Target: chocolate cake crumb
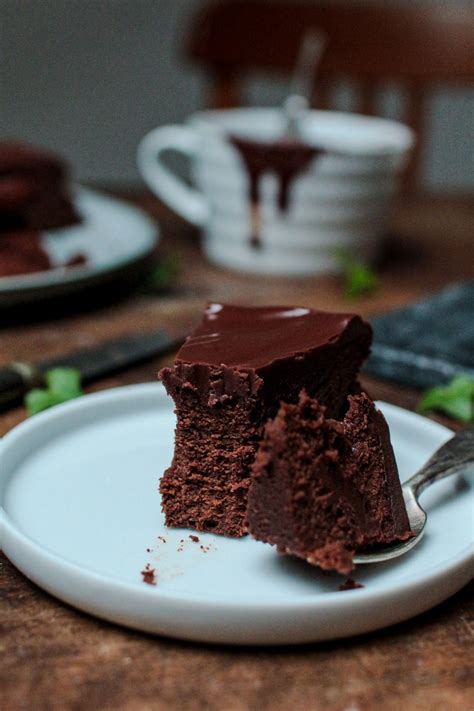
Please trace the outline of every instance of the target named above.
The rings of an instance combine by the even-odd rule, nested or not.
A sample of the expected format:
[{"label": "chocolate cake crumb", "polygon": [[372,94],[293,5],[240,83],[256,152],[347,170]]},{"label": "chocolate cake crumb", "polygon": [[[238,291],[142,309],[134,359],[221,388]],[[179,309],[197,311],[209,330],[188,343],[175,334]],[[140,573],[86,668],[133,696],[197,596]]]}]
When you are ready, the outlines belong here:
[{"label": "chocolate cake crumb", "polygon": [[84,265],[88,263],[88,259],[86,255],[85,255],[81,253],[75,255],[68,260],[65,265],[68,268]]},{"label": "chocolate cake crumb", "polygon": [[166,538],[165,538],[162,536],[158,536],[158,540],[159,540],[164,543],[166,543]]},{"label": "chocolate cake crumb", "polygon": [[150,585],[156,585],[156,575],[155,568],[152,568],[148,562],[145,567],[141,572],[141,574],[143,577],[143,582]]},{"label": "chocolate cake crumb", "polygon": [[[81,221],[75,209],[69,188],[68,169],[61,158],[49,152],[24,143],[8,141],[0,141],[0,232],[4,233],[6,229],[25,231],[40,231],[66,227]],[[14,245],[11,251],[16,251]]]},{"label": "chocolate cake crumb", "polygon": [[194,535],[190,535],[188,536],[190,540],[196,543],[200,540],[198,536]]},{"label": "chocolate cake crumb", "polygon": [[146,552],[149,553],[153,552],[152,551],[152,549],[150,548],[146,548]]},{"label": "chocolate cake crumb", "polygon": [[345,582],[340,585],[339,584],[338,590],[341,591],[351,590],[361,588],[365,587],[364,586],[363,584],[359,583],[353,579],[352,578],[348,578]]}]

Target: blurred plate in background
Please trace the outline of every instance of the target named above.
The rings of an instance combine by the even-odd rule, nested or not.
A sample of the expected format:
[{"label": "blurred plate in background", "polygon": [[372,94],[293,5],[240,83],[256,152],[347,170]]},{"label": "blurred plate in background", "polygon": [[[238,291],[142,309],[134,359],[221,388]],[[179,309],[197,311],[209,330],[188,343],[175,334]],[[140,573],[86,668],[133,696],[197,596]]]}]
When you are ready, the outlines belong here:
[{"label": "blurred plate in background", "polygon": [[[144,212],[126,203],[96,191],[77,187],[74,203],[83,220],[80,224],[58,230],[43,233],[43,243],[52,261],[57,267],[48,271],[0,278],[0,309],[76,293],[93,286],[98,286],[140,267],[154,251],[159,239],[158,228]],[[72,267],[62,266],[79,253],[87,258],[87,263]]]}]

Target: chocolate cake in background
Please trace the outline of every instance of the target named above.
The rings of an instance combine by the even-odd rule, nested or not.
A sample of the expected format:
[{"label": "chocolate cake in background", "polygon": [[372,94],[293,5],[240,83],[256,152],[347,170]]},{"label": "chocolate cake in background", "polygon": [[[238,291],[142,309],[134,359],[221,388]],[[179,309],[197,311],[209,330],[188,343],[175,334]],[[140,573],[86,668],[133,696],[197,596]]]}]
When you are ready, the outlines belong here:
[{"label": "chocolate cake in background", "polygon": [[383,416],[365,394],[348,397],[349,407],[344,417],[338,420],[328,418],[324,407],[303,392],[297,404],[282,404],[275,418],[267,423],[253,467],[248,502],[248,523],[251,534],[259,540],[276,545],[279,551],[298,556],[324,569],[347,573],[353,568],[352,559],[357,549],[379,543],[387,543],[410,537],[410,529],[387,425]]},{"label": "chocolate cake in background", "polygon": [[11,232],[0,234],[0,277],[17,275],[31,273],[48,270],[52,266],[48,255],[42,246],[39,233],[31,230],[23,230],[21,231]]},{"label": "chocolate cake in background", "polygon": [[79,221],[79,217],[72,204],[68,188],[68,173],[65,163],[58,157],[47,151],[33,147],[25,143],[13,142],[0,142],[0,227],[40,230],[48,230],[73,224]]},{"label": "chocolate cake in background", "polygon": [[360,317],[352,314],[335,314],[296,307],[243,307],[211,303],[205,311],[202,322],[179,351],[173,367],[164,369],[159,373],[176,406],[177,422],[173,462],[161,480],[162,504],[168,526],[183,527],[239,537],[247,532],[246,513],[252,466],[267,420],[277,414],[281,401],[297,403],[302,388],[326,407],[327,417],[343,417],[348,393],[353,390],[358,371],[369,351],[372,330]]},{"label": "chocolate cake in background", "polygon": [[72,225],[80,221],[69,194],[67,168],[61,159],[50,152],[32,147],[25,143],[0,141],[0,276],[10,276],[47,270],[53,266],[41,244],[41,230],[51,230]]}]

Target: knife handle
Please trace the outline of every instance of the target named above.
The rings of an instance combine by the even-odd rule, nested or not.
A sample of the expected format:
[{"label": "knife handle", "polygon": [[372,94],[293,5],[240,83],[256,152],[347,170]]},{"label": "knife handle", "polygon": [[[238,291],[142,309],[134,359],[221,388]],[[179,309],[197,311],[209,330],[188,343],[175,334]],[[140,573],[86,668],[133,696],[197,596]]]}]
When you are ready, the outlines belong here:
[{"label": "knife handle", "polygon": [[28,390],[36,385],[40,384],[42,379],[40,371],[31,364],[24,362],[16,362],[10,364],[6,367],[0,369],[0,409],[7,407],[21,400]]}]

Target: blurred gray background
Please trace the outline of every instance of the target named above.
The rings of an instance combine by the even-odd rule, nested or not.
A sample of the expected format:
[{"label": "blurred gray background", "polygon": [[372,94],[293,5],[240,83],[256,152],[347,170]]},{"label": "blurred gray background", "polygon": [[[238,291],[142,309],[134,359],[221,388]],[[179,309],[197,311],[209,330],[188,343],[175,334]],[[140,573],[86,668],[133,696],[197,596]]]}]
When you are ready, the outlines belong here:
[{"label": "blurred gray background", "polygon": [[[206,78],[200,70],[186,63],[183,48],[190,21],[203,0],[0,0],[1,61],[0,76],[0,134],[3,138],[18,137],[55,149],[72,162],[75,174],[80,180],[117,187],[141,184],[135,165],[135,151],[139,139],[154,126],[182,121],[187,115],[204,106],[206,93]],[[424,162],[424,186],[431,190],[468,192],[474,189],[474,88],[438,91],[431,99],[429,117],[429,139]],[[246,101],[264,105],[280,104],[287,88],[286,82],[255,77],[246,86]],[[402,104],[396,89],[389,89],[380,96],[380,114],[399,118]],[[336,95],[338,108],[351,108],[351,87],[341,86]],[[424,0],[427,11],[438,2],[448,6],[465,0]],[[377,0],[393,4],[396,0]],[[412,3],[417,0],[397,0]]]}]

